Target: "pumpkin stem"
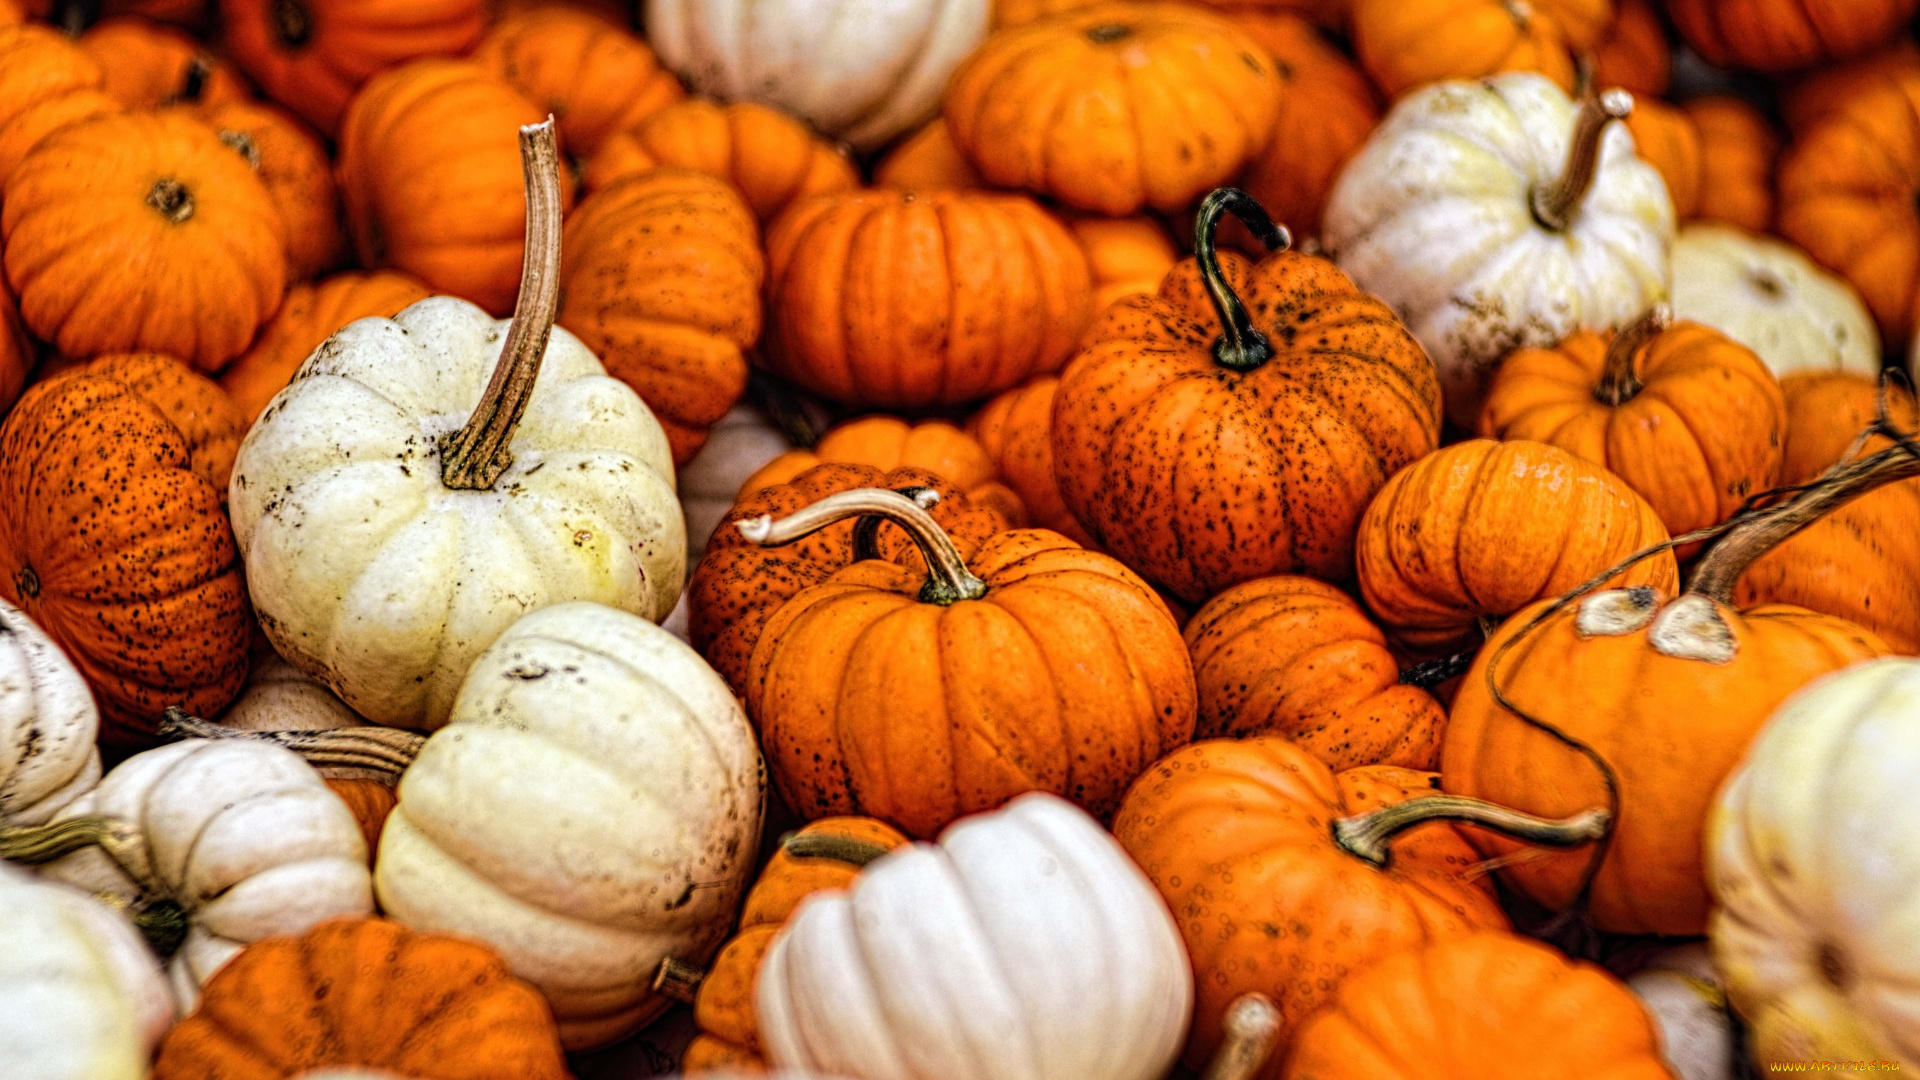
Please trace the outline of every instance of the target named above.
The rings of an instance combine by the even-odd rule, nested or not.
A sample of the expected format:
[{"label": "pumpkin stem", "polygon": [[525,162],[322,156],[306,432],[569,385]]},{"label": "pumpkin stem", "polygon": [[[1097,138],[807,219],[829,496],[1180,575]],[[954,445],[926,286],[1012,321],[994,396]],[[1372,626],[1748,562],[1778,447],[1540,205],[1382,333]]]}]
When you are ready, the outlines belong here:
[{"label": "pumpkin stem", "polygon": [[789,386],[773,376],[755,367],[748,373],[747,396],[775,425],[789,444],[798,449],[811,449],[818,443],[819,433]]},{"label": "pumpkin stem", "polygon": [[886,489],[860,488],[834,494],[777,521],[768,514],[735,523],[743,537],[764,547],[786,544],[848,518],[873,515],[902,527],[913,537],[926,562],[930,576],[917,597],[923,602],[947,606],[962,600],[976,600],[986,594],[988,586],[969,571],[952,540],[926,510],[908,497]]},{"label": "pumpkin stem", "polygon": [[1634,398],[1643,387],[1635,369],[1637,357],[1646,346],[1672,325],[1672,310],[1662,303],[1654,307],[1637,320],[1615,334],[1607,349],[1601,378],[1594,391],[1595,397],[1604,404],[1616,407]]},{"label": "pumpkin stem", "polygon": [[1262,1071],[1276,1044],[1280,1031],[1282,1017],[1278,1009],[1268,997],[1258,992],[1250,992],[1233,999],[1223,1018],[1223,1042],[1210,1060],[1200,1080],[1251,1080]]},{"label": "pumpkin stem", "polygon": [[1454,795],[1434,795],[1415,798],[1360,815],[1336,819],[1332,824],[1333,839],[1344,851],[1377,867],[1385,867],[1390,859],[1390,840],[1403,831],[1437,820],[1459,821],[1487,827],[1508,837],[1538,846],[1575,847],[1601,838],[1609,832],[1612,814],[1604,808],[1590,809],[1558,821],[1541,818],[1478,799]]},{"label": "pumpkin stem", "polygon": [[166,177],[155,182],[145,199],[147,203],[173,224],[181,224],[194,217],[195,205],[191,190],[174,178]]},{"label": "pumpkin stem", "polygon": [[[854,561],[864,561],[884,558],[878,547],[878,532],[885,519],[877,516],[864,516],[855,521],[852,537],[852,551]],[[910,486],[894,490],[912,500],[923,509],[930,510],[940,502],[940,494],[936,489],[920,486]]]},{"label": "pumpkin stem", "polygon": [[41,590],[41,583],[36,571],[30,566],[23,566],[16,575],[14,584],[20,595],[28,599],[38,598]]},{"label": "pumpkin stem", "polygon": [[705,970],[684,963],[670,956],[662,960],[651,985],[651,990],[655,993],[679,1002],[690,1004],[694,1002],[700,985],[706,976]]},{"label": "pumpkin stem", "polygon": [[312,36],[312,15],[303,0],[274,0],[272,11],[274,28],[281,42],[287,47],[297,47],[305,44]]},{"label": "pumpkin stem", "polygon": [[1596,178],[1603,134],[1610,123],[1625,119],[1631,114],[1634,102],[1630,92],[1616,88],[1584,99],[1570,137],[1566,163],[1560,176],[1552,183],[1534,188],[1531,202],[1535,218],[1545,228],[1558,232],[1567,231]]},{"label": "pumpkin stem", "polygon": [[862,868],[894,850],[886,845],[847,836],[828,833],[791,833],[781,838],[780,845],[782,852],[793,858],[824,858]]},{"label": "pumpkin stem", "polygon": [[196,53],[190,58],[185,69],[181,89],[173,98],[174,102],[196,103],[200,101],[205,91],[206,84],[212,73],[211,65],[204,54]]},{"label": "pumpkin stem", "polygon": [[184,942],[190,926],[187,911],[177,902],[170,899],[161,899],[152,902],[131,913],[130,917],[149,945],[163,959],[170,959]]},{"label": "pumpkin stem", "polygon": [[557,311],[559,289],[561,193],[554,119],[550,115],[546,121],[518,129],[526,190],[526,229],[520,290],[501,356],[476,409],[465,425],[441,438],[442,483],[453,489],[488,490],[512,462],[511,439],[533,393]]},{"label": "pumpkin stem", "polygon": [[1231,211],[1270,251],[1285,250],[1292,242],[1287,228],[1274,222],[1263,207],[1246,192],[1233,188],[1220,188],[1207,195],[1196,216],[1195,257],[1198,268],[1221,324],[1222,336],[1214,345],[1214,360],[1222,366],[1238,372],[1254,371],[1272,357],[1272,348],[1266,337],[1253,327],[1249,314],[1221,271],[1214,238],[1222,215]]},{"label": "pumpkin stem", "polygon": [[1398,678],[1400,684],[1429,690],[1469,671],[1478,648],[1467,650],[1437,659],[1415,664],[1401,671]]},{"label": "pumpkin stem", "polygon": [[51,14],[51,19],[69,38],[77,38],[102,17],[103,0],[58,0]]},{"label": "pumpkin stem", "polygon": [[1095,26],[1086,30],[1085,35],[1088,40],[1096,44],[1106,44],[1125,39],[1133,34],[1133,27],[1123,24],[1109,23]]},{"label": "pumpkin stem", "polygon": [[37,826],[0,826],[0,860],[33,865],[49,862],[84,848],[98,846],[111,852],[131,841],[131,830],[118,820],[97,816],[84,816]]},{"label": "pumpkin stem", "polygon": [[427,737],[411,731],[372,725],[323,730],[245,731],[227,727],[188,715],[176,707],[168,706],[157,734],[166,739],[192,738],[242,740],[272,743],[295,753],[317,769],[343,768],[359,771],[392,786],[417,756]]},{"label": "pumpkin stem", "polygon": [[257,172],[261,166],[261,156],[257,143],[248,132],[223,128],[218,131],[218,137],[223,144],[236,151]]}]

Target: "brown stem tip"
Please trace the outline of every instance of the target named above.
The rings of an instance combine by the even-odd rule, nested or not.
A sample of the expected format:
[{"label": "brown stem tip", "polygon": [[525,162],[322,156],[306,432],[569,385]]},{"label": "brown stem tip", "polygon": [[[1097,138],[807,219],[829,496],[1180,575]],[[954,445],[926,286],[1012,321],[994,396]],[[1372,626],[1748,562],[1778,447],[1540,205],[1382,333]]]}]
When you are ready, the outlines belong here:
[{"label": "brown stem tip", "polygon": [[1570,227],[1596,178],[1603,136],[1608,125],[1629,116],[1633,108],[1633,98],[1626,90],[1614,88],[1583,100],[1569,140],[1568,155],[1560,176],[1552,183],[1536,186],[1532,195],[1532,211],[1541,226],[1554,231],[1565,231]]}]

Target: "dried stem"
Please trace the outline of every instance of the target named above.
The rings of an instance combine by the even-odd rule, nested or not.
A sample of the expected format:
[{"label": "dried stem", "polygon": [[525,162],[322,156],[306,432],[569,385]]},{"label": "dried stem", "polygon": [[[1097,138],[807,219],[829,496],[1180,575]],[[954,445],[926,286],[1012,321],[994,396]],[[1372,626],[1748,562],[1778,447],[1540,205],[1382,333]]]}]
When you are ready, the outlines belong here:
[{"label": "dried stem", "polygon": [[1638,319],[1617,332],[1608,346],[1601,378],[1594,391],[1596,399],[1614,408],[1633,399],[1643,387],[1636,370],[1636,360],[1643,349],[1671,326],[1673,319],[1671,308],[1662,304],[1655,306]]},{"label": "dried stem", "polygon": [[895,849],[886,845],[866,840],[830,833],[794,833],[783,837],[780,843],[781,851],[792,858],[825,858],[861,869]]},{"label": "dried stem", "polygon": [[1434,795],[1415,798],[1361,815],[1337,819],[1332,824],[1333,838],[1343,850],[1374,865],[1385,866],[1390,856],[1390,840],[1401,832],[1434,821],[1458,821],[1489,828],[1508,837],[1542,847],[1569,848],[1599,839],[1608,833],[1612,817],[1607,809],[1590,809],[1558,821],[1541,818],[1478,799],[1454,795]]},{"label": "dried stem", "polygon": [[163,738],[235,739],[273,743],[298,755],[316,768],[346,768],[367,771],[388,784],[395,784],[417,756],[427,737],[408,730],[371,725],[319,730],[249,731],[230,728],[187,715],[176,707],[168,707],[158,733]]},{"label": "dried stem", "polygon": [[743,537],[764,547],[786,544],[848,518],[874,515],[900,526],[912,536],[926,562],[930,576],[918,595],[921,601],[946,606],[964,600],[975,600],[985,595],[988,586],[969,571],[953,541],[927,511],[910,498],[886,489],[862,488],[834,494],[777,521],[768,514],[735,523]]},{"label": "dried stem", "polygon": [[700,985],[706,976],[706,971],[670,956],[662,960],[651,985],[653,993],[684,1003],[694,1003]]},{"label": "dried stem", "polygon": [[0,860],[32,865],[49,862],[84,848],[98,846],[111,853],[133,841],[132,828],[115,819],[95,816],[85,816],[38,826],[0,826]]},{"label": "dried stem", "polygon": [[1214,238],[1222,215],[1231,211],[1270,251],[1284,250],[1292,243],[1288,229],[1274,222],[1263,207],[1247,193],[1234,188],[1219,188],[1208,195],[1197,213],[1195,231],[1195,260],[1220,322],[1222,335],[1214,347],[1214,358],[1221,366],[1240,372],[1255,370],[1272,357],[1271,343],[1252,324],[1251,317],[1221,271]]},{"label": "dried stem", "polygon": [[1627,118],[1632,112],[1633,98],[1627,91],[1615,88],[1584,99],[1569,140],[1568,156],[1561,175],[1552,183],[1535,187],[1531,197],[1534,217],[1546,228],[1562,232],[1570,228],[1597,175],[1603,134],[1610,123]]},{"label": "dried stem", "polygon": [[1223,1042],[1210,1060],[1200,1080],[1250,1080],[1259,1075],[1273,1051],[1281,1030],[1282,1016],[1270,998],[1257,992],[1249,992],[1238,997],[1231,1002],[1223,1018]]}]

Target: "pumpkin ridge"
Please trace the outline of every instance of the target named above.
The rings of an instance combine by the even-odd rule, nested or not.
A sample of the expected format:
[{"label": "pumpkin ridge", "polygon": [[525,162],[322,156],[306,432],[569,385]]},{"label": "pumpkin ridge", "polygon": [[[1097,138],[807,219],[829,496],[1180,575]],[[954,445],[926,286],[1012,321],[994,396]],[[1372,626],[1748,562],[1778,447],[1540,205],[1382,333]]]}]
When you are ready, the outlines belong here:
[{"label": "pumpkin ridge", "polygon": [[[1039,632],[1020,612],[998,605],[994,605],[1020,627],[1032,644],[1036,667],[1045,673],[1053,690],[1055,727],[1064,744],[1071,746],[1081,743],[1083,732],[1075,731],[1069,720],[1071,709],[1047,660],[1047,654],[1039,645]],[[1031,585],[1033,591],[1054,596],[1048,605],[1054,609],[1069,606],[1092,607],[1069,591],[1038,583]],[[1147,752],[1140,760],[1145,764],[1157,756],[1159,739],[1150,735],[1141,725],[1139,710],[1130,710],[1136,735]],[[1064,785],[1067,791],[1080,791],[1077,756],[1069,755]],[[1134,686],[1139,684],[1139,673],[1130,652],[1122,648],[1116,651],[1126,659]],[[1096,620],[1107,631],[1110,642],[1118,642],[1118,635],[1103,616]],[[1018,589],[1035,580],[1029,578],[1003,588]],[[1111,720],[1114,716],[1108,712],[1101,720]],[[1035,789],[1045,790],[1043,785],[1034,784]]]},{"label": "pumpkin ridge", "polygon": [[[617,666],[627,663],[617,655],[579,640],[570,640],[547,634],[528,634],[518,640],[529,642],[542,641],[579,651]],[[655,679],[649,676],[648,681],[656,690],[663,693],[682,708],[688,718],[696,717],[701,713],[694,703],[682,696],[677,685],[668,680]],[[724,769],[728,763],[711,731],[703,724],[691,723],[687,725],[695,730],[710,753],[714,764]],[[556,744],[565,745],[555,738]]]}]

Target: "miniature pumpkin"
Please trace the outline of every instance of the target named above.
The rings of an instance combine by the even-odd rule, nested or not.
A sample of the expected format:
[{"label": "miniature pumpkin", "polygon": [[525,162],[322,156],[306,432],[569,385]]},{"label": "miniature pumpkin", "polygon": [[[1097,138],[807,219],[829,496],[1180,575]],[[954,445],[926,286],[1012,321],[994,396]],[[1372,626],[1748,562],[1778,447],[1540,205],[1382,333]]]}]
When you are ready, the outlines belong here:
[{"label": "miniature pumpkin", "polygon": [[868,152],[926,119],[936,108],[951,71],[982,41],[988,26],[990,0],[832,0],[646,0],[648,37],[663,60],[697,91],[726,101],[753,100],[796,116],[822,132]]},{"label": "miniature pumpkin", "polygon": [[[1856,447],[1864,432],[1876,421],[1882,404],[1886,405],[1891,426],[1906,433],[1920,429],[1920,408],[1911,389],[1894,380],[1884,384],[1872,375],[1843,370],[1806,370],[1789,374],[1780,380],[1787,418],[1779,480],[1782,485],[1809,483],[1854,452],[1876,452],[1890,444],[1879,435]],[[1858,505],[1877,500],[1883,492],[1871,492]]]},{"label": "miniature pumpkin", "polygon": [[540,109],[557,117],[563,151],[586,160],[597,155],[607,138],[683,98],[684,92],[677,79],[662,67],[647,44],[621,26],[611,25],[596,13],[556,3],[503,15],[473,51],[472,59],[509,82]]},{"label": "miniature pumpkin", "polygon": [[93,57],[51,28],[33,23],[0,28],[0,185],[37,142],[60,127],[96,115],[120,111],[119,103],[104,91],[104,73]]},{"label": "miniature pumpkin", "polygon": [[325,146],[303,123],[279,109],[249,101],[203,107],[199,114],[216,129],[221,139],[257,171],[285,226],[290,276],[303,281],[335,268],[347,259],[347,242],[340,218],[340,201]]},{"label": "miniature pumpkin", "polygon": [[251,346],[220,377],[220,382],[250,425],[290,380],[303,361],[334,333],[358,318],[390,318],[411,304],[430,295],[428,288],[411,276],[395,270],[346,271],[312,283],[296,284]]},{"label": "miniature pumpkin", "polygon": [[35,365],[37,348],[21,324],[17,307],[4,279],[4,275],[0,273],[0,419],[4,418],[18,397]]},{"label": "miniature pumpkin", "polygon": [[587,164],[584,178],[589,188],[598,190],[628,176],[662,166],[690,169],[723,179],[736,187],[760,223],[771,222],[790,206],[811,196],[850,190],[861,186],[858,171],[844,152],[784,113],[749,101],[722,106],[706,99],[692,98],[670,104],[610,136]]},{"label": "miniature pumpkin", "polygon": [[813,447],[791,449],[746,478],[739,491],[747,495],[773,485],[787,484],[806,471],[825,462],[866,465],[886,472],[905,467],[921,468],[942,477],[962,491],[973,504],[997,511],[1011,526],[1026,524],[1026,509],[1019,496],[999,479],[996,467],[986,451],[972,436],[947,421],[932,420],[914,423],[893,416],[872,415],[848,421],[822,434]]},{"label": "miniature pumpkin", "polygon": [[1631,97],[1613,90],[1577,105],[1541,75],[1517,73],[1426,88],[1400,101],[1337,182],[1325,213],[1321,239],[1357,283],[1396,307],[1439,367],[1451,419],[1471,428],[1490,372],[1513,348],[1550,345],[1581,328],[1606,329],[1627,322],[1667,296],[1673,207],[1657,171],[1633,155],[1631,135],[1610,122],[1631,113]]},{"label": "miniature pumpkin", "polygon": [[1636,154],[1660,172],[1673,203],[1676,219],[1683,221],[1695,217],[1702,193],[1705,152],[1700,132],[1688,114],[1679,107],[1656,99],[1637,99],[1625,123],[1634,140]]},{"label": "miniature pumpkin", "polygon": [[[1755,231],[1766,231],[1774,219],[1774,177],[1782,140],[1765,116],[1744,99],[1728,96],[1710,96],[1691,99],[1679,105],[1698,133],[1702,149],[1698,199],[1694,210],[1697,217],[1731,224]],[[1676,270],[1675,277],[1676,292],[1685,278]]]},{"label": "miniature pumpkin", "polygon": [[1887,86],[1897,86],[1920,77],[1920,43],[1902,35],[1883,48],[1851,60],[1810,70],[1796,77],[1779,91],[1778,105],[1788,128],[1797,135],[1806,132],[1827,115],[1852,107],[1852,103]]},{"label": "miniature pumpkin", "polygon": [[1143,215],[1118,219],[1075,215],[1064,220],[1085,251],[1093,284],[1093,311],[1096,316],[1118,301],[1132,295],[1156,293],[1160,282],[1179,260],[1180,254],[1164,226],[1151,216]]},{"label": "miniature pumpkin", "polygon": [[1424,0],[1412,4],[1401,0],[1354,0],[1350,28],[1361,64],[1390,99],[1423,85],[1449,80],[1482,78],[1504,72],[1540,72],[1564,90],[1572,88],[1574,71],[1571,53],[1588,50],[1600,41],[1615,16],[1612,0]]},{"label": "miniature pumpkin", "polygon": [[996,33],[955,72],[944,102],[944,115],[954,144],[985,180],[996,186],[1028,189],[1082,209],[1117,217],[1149,207],[1168,212],[1181,210],[1210,188],[1233,179],[1266,141],[1280,106],[1282,88],[1272,59],[1253,37],[1225,17],[1183,4],[1115,2],[1055,16]]},{"label": "miniature pumpkin", "polygon": [[[270,98],[294,110],[324,134],[334,136],[351,97],[375,74],[418,57],[466,53],[481,39],[487,24],[487,3],[476,0],[222,0],[221,13],[225,46],[235,61]],[[429,149],[422,158],[433,160]]]},{"label": "miniature pumpkin", "polygon": [[47,379],[68,377],[68,371],[115,380],[154,406],[175,426],[185,442],[190,467],[202,476],[218,491],[224,492],[245,425],[229,398],[214,382],[190,370],[173,358],[155,354],[108,354],[80,364]]},{"label": "miniature pumpkin", "polygon": [[873,177],[875,186],[922,191],[988,187],[954,143],[945,118],[935,118],[894,147],[875,165]]},{"label": "miniature pumpkin", "polygon": [[1672,58],[1665,25],[1653,0],[1616,0],[1614,22],[1594,48],[1594,82],[1600,87],[1619,87],[1639,97],[1659,97],[1667,92],[1671,74]]},{"label": "miniature pumpkin", "polygon": [[770,370],[793,383],[851,407],[911,409],[976,401],[1041,373],[1057,371],[1076,347],[1091,316],[1091,280],[1085,252],[1059,220],[1025,196],[972,191],[906,192],[874,190],[823,196],[802,203],[775,223],[767,236],[769,329],[765,359]]},{"label": "miniature pumpkin", "polygon": [[1723,983],[1714,968],[1707,944],[1696,942],[1666,948],[1654,954],[1627,979],[1627,986],[1639,997],[1659,1029],[1664,1056],[1678,1080],[1731,1080],[1735,1076],[1736,1042]]},{"label": "miniature pumpkin", "polygon": [[12,605],[0,599],[0,830],[12,825],[40,825],[90,790],[101,777],[101,759],[94,741],[100,718],[83,676],[44,632]]},{"label": "miniature pumpkin", "polygon": [[757,852],[764,792],[763,766],[746,718],[725,684],[685,644],[642,618],[588,603],[563,603],[535,611],[515,623],[472,665],[446,728],[429,738],[400,782],[399,803],[388,820],[374,874],[382,910],[404,925],[481,940],[498,948],[513,971],[545,993],[571,1050],[613,1041],[638,1029],[671,1004],[647,986],[666,956],[704,962],[726,935]]},{"label": "miniature pumpkin", "polygon": [[224,60],[214,55],[197,39],[179,29],[136,16],[114,16],[92,25],[76,40],[79,47],[98,61],[105,76],[104,89],[130,109],[152,109],[175,104],[222,104],[250,99],[252,87]]},{"label": "miniature pumpkin", "polygon": [[75,124],[101,116],[115,115],[127,111],[121,103],[100,89],[80,88],[37,100],[18,110],[0,125],[0,184],[28,154],[50,135]]},{"label": "miniature pumpkin", "polygon": [[[1469,648],[1481,639],[1482,619],[1497,619],[1575,588],[1636,552],[1666,542],[1668,533],[1654,509],[1621,478],[1562,449],[1532,441],[1469,440],[1440,449],[1394,475],[1370,505],[1359,527],[1356,562],[1361,594],[1368,607],[1397,639],[1421,653],[1438,654]],[[1609,579],[1609,587],[1651,586],[1669,592],[1676,590],[1680,580],[1673,554],[1664,551]]]},{"label": "miniature pumpkin", "polygon": [[36,334],[72,357],[140,348],[177,356],[204,370],[213,370],[240,353],[279,303],[288,273],[281,220],[262,181],[207,125],[186,113],[170,112],[100,116],[59,130],[43,140],[6,180],[0,226],[4,231],[6,273],[18,294],[23,321]]},{"label": "miniature pumpkin", "polygon": [[1302,573],[1336,582],[1351,575],[1354,532],[1367,502],[1392,473],[1435,448],[1440,431],[1439,387],[1431,362],[1384,302],[1362,292],[1330,262],[1285,251],[1253,265],[1233,253],[1215,254],[1212,236],[1220,216],[1231,209],[1269,246],[1284,246],[1285,236],[1245,194],[1226,188],[1207,198],[1196,226],[1197,256],[1171,270],[1155,297],[1132,296],[1109,309],[1087,348],[1063,374],[1052,416],[1054,469],[1064,501],[1098,544],[1184,600],[1197,603],[1235,583],[1277,573]]},{"label": "miniature pumpkin", "polygon": [[1920,6],[1915,0],[1820,0],[1775,6],[1758,11],[1737,0],[1668,0],[1667,10],[1680,34],[1709,64],[1747,68],[1764,72],[1784,72],[1866,53],[1894,36]]},{"label": "miniature pumpkin", "polygon": [[998,395],[981,408],[967,423],[967,431],[987,453],[993,469],[1022,501],[1034,526],[1054,530],[1087,547],[1092,540],[1067,507],[1055,477],[1052,438],[1052,414],[1060,379],[1044,375]]},{"label": "miniature pumpkin", "polygon": [[1709,326],[1754,351],[1777,378],[1801,371],[1846,371],[1871,376],[1881,368],[1881,344],[1875,324],[1859,294],[1846,281],[1824,271],[1793,245],[1726,225],[1696,222],[1680,230],[1673,249],[1674,283],[1672,306],[1676,317]]},{"label": "miniature pumpkin", "polygon": [[747,351],[760,336],[765,268],[753,214],[733,188],[712,176],[681,169],[662,169],[638,175],[592,193],[565,222],[558,321],[601,359],[610,375],[634,389],[665,429],[676,467],[692,459],[712,426],[738,401],[747,384]]}]

